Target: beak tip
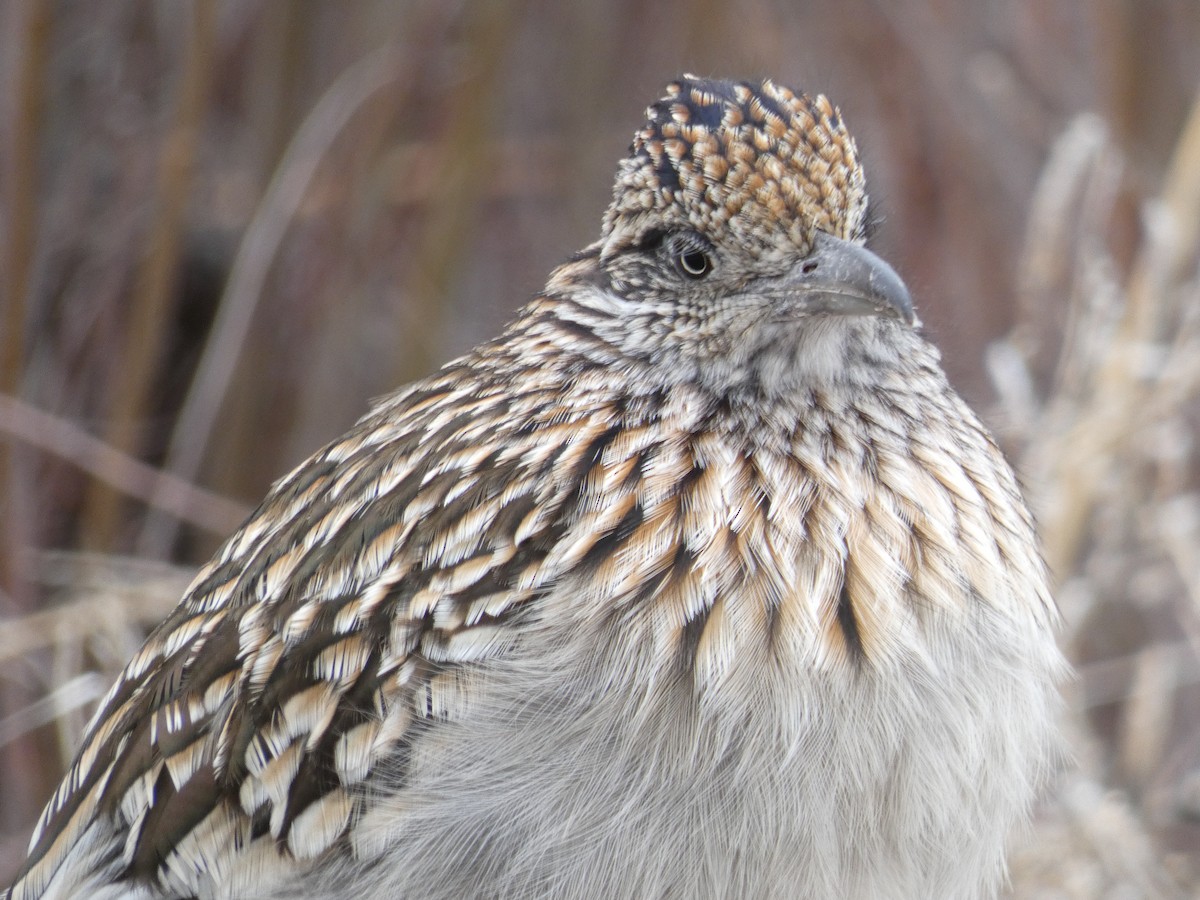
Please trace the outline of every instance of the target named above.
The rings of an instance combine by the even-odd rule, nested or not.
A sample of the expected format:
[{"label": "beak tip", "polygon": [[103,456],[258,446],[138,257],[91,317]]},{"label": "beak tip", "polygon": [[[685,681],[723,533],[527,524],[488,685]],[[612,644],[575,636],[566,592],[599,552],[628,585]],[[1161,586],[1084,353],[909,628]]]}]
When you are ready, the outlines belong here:
[{"label": "beak tip", "polygon": [[886,284],[880,294],[885,303],[885,312],[891,311],[907,324],[911,326],[916,323],[917,318],[911,295],[906,286],[896,273],[888,266],[887,274],[892,276],[892,283]]},{"label": "beak tip", "polygon": [[838,238],[823,232],[817,232],[812,250],[797,280],[797,286],[805,288],[813,294],[835,298],[825,311],[853,315],[871,314],[899,319],[911,327],[919,324],[910,292],[901,278],[886,261],[862,245]]}]

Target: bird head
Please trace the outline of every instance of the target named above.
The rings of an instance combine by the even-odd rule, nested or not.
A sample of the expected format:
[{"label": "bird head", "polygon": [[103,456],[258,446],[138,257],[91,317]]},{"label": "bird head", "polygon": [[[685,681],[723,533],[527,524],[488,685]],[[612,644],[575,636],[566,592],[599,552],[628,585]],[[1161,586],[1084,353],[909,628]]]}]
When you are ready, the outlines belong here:
[{"label": "bird head", "polygon": [[664,97],[649,107],[645,123],[636,134],[628,157],[621,163],[597,250],[605,303],[611,308],[612,327],[603,336],[634,356],[647,355],[684,376],[718,381],[728,386],[749,378],[759,387],[786,389],[817,374],[844,376],[847,356],[898,330],[911,332],[916,320],[908,290],[891,267],[864,246],[867,193],[856,147],[837,110],[826,97],[800,94],[767,80],[760,83],[715,81],[686,76],[669,85]]}]

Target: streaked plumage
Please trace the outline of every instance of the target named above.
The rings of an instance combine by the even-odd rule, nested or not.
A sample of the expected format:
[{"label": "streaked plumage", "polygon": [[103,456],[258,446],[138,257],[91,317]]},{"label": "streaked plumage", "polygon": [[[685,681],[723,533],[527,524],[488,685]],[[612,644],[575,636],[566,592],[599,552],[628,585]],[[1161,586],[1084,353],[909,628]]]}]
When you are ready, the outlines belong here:
[{"label": "streaked plumage", "polygon": [[653,106],[620,170],[600,240],[564,265],[502,335],[382,402],[351,431],[288,474],[207,566],[104,698],[78,758],[41,818],[13,900],[41,897],[741,897],[966,898],[991,895],[1001,877],[1004,836],[1026,811],[1053,755],[1055,616],[1030,519],[1009,468],[984,428],[948,385],[895,273],[861,246],[867,195],[854,144],[830,102],[773,85],[686,79]]}]

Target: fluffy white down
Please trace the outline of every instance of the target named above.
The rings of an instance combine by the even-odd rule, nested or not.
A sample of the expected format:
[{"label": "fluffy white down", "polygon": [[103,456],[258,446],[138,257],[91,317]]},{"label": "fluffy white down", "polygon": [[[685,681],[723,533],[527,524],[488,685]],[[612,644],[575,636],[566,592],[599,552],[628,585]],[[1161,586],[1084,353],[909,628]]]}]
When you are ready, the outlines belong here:
[{"label": "fluffy white down", "polygon": [[833,898],[971,898],[992,896],[1002,881],[1004,837],[1019,823],[1054,757],[1052,738],[1058,654],[1047,636],[1021,633],[1019,625],[983,605],[972,610],[973,627],[930,640],[927,657],[847,679],[845,671],[818,678],[780,662],[741,656],[717,695],[695,699],[685,678],[651,696],[641,690],[645,684],[670,685],[651,658],[632,659],[585,627],[556,636],[554,652],[512,663],[476,695],[460,723],[439,730],[436,745],[422,744],[408,787],[384,800],[361,823],[354,843],[364,858],[291,885],[276,897],[429,898]]}]

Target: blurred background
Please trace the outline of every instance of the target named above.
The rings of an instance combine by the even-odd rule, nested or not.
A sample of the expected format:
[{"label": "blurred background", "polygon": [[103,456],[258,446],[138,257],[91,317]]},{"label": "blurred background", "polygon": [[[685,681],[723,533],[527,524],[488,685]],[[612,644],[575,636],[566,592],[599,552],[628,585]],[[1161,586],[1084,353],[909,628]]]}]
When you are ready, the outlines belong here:
[{"label": "blurred background", "polygon": [[493,334],[558,262],[596,237],[614,170],[647,106],[678,73],[775,80],[834,98],[858,138],[878,219],[873,244],[906,278],[955,384],[986,417],[1019,468],[1039,517],[1065,620],[1063,641],[1079,675],[1066,689],[1072,759],[1013,854],[1013,897],[1200,897],[1200,278],[1200,5],[1194,0],[656,0],[490,0],[479,2],[355,0],[10,0],[0,10],[0,428],[0,885],[5,884],[100,695],[201,563],[281,474],[351,424],[374,398]]}]

